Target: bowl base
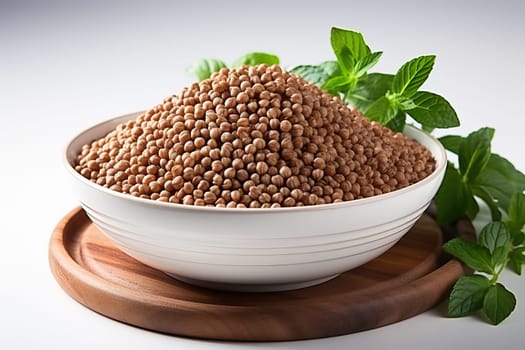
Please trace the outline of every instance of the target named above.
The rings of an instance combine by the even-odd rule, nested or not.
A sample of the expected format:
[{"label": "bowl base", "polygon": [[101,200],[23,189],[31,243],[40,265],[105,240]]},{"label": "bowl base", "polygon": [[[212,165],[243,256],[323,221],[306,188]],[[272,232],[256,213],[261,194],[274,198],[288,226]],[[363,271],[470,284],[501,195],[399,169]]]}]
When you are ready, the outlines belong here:
[{"label": "bowl base", "polygon": [[185,283],[210,289],[235,292],[249,292],[253,293],[266,292],[276,292],[294,290],[317,285],[328,281],[340,275],[338,274],[318,279],[306,281],[290,283],[280,283],[258,284],[241,284],[229,283],[215,282],[189,278],[170,273],[164,272],[169,276]]}]

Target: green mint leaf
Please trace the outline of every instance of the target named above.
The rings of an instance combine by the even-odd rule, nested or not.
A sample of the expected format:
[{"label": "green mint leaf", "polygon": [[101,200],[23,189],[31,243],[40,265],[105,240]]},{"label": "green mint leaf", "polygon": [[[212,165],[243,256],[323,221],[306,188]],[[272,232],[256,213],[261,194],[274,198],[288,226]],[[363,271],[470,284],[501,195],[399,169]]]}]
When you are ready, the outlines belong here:
[{"label": "green mint leaf", "polygon": [[469,134],[461,144],[459,154],[459,166],[461,174],[465,180],[471,182],[483,171],[491,156],[491,143],[494,133],[494,129],[485,127]]},{"label": "green mint leaf", "polygon": [[501,284],[499,283],[490,286],[486,292],[483,304],[483,310],[489,321],[495,325],[499,324],[509,316],[515,308],[516,304],[516,297]]},{"label": "green mint leaf", "polygon": [[523,243],[525,236],[525,193],[515,193],[512,197],[508,209],[508,217],[507,224],[512,236],[513,244],[518,245]]},{"label": "green mint leaf", "polygon": [[332,27],[331,32],[331,44],[335,55],[342,71],[346,73],[353,71],[357,62],[370,54],[371,52],[370,48],[367,46],[361,33],[336,27]]},{"label": "green mint leaf", "polygon": [[336,76],[331,78],[322,85],[322,89],[323,89],[330,93],[335,94],[338,92],[346,90],[348,87],[352,82],[349,78],[348,76]]},{"label": "green mint leaf", "polygon": [[467,200],[467,204],[466,213],[467,217],[471,220],[474,220],[479,212],[480,208],[478,202],[475,200],[474,195],[471,188],[468,184],[464,184],[464,188]]},{"label": "green mint leaf", "polygon": [[521,231],[521,232],[511,234],[513,238],[513,243],[516,243],[516,245],[523,244],[525,240],[525,232]]},{"label": "green mint leaf", "polygon": [[501,266],[505,267],[507,265],[508,261],[509,249],[510,244],[509,246],[495,248],[495,249],[492,255],[492,263],[495,268],[495,269]]},{"label": "green mint leaf", "polygon": [[506,211],[509,209],[511,198],[517,193],[522,193],[525,189],[525,175],[516,169],[510,161],[494,153],[491,154],[488,162],[480,174],[474,178],[473,185],[480,187],[486,190],[497,202],[499,207]]},{"label": "green mint leaf", "polygon": [[493,221],[483,227],[479,235],[478,240],[480,244],[488,249],[491,255],[492,266],[495,270],[497,266],[506,263],[510,245],[511,243],[511,236],[505,224],[499,221]]},{"label": "green mint leaf", "polygon": [[468,196],[470,196],[469,190],[463,182],[459,173],[452,163],[448,162],[444,178],[436,196],[437,214],[437,221],[443,225],[451,223],[462,217],[466,213],[469,201],[474,200]]},{"label": "green mint leaf", "polygon": [[513,271],[519,275],[521,275],[522,271],[522,267],[525,263],[525,246],[521,246],[513,249],[509,254],[509,263],[510,267]]},{"label": "green mint leaf", "polygon": [[489,281],[486,277],[479,275],[473,275],[469,276],[464,276],[458,279],[453,288],[449,298],[448,311],[449,317],[462,317],[482,309],[485,295],[490,285]]},{"label": "green mint leaf", "polygon": [[450,240],[443,245],[443,250],[459,259],[473,269],[477,271],[493,274],[495,273],[491,263],[491,256],[489,250],[485,247],[473,242],[460,238],[455,238]]},{"label": "green mint leaf", "polygon": [[409,98],[401,96],[396,99],[395,98],[397,105],[398,105],[400,110],[405,111],[411,110],[417,107],[417,106],[412,98]]},{"label": "green mint leaf", "polygon": [[358,59],[354,67],[353,71],[354,71],[356,76],[359,78],[366,74],[368,70],[372,68],[375,64],[376,65],[382,55],[382,52],[374,52],[360,59]]},{"label": "green mint leaf", "polygon": [[511,230],[516,230],[523,231],[525,223],[525,193],[518,192],[513,195],[510,201],[508,208],[508,223]]},{"label": "green mint leaf", "polygon": [[525,241],[525,233],[522,229],[522,231],[516,232],[511,232],[512,239],[513,243],[513,245],[519,245],[524,243]]},{"label": "green mint leaf", "polygon": [[402,95],[408,97],[410,97],[415,94],[428,77],[433,67],[435,59],[434,54],[429,56],[421,56],[413,59],[404,64],[398,71],[394,77],[392,88],[392,92],[398,95]]},{"label": "green mint leaf", "polygon": [[219,71],[222,68],[226,67],[226,65],[223,61],[216,59],[202,59],[194,64],[187,68],[187,72],[197,78],[199,82],[210,77],[212,73]]},{"label": "green mint leaf", "polygon": [[385,95],[387,91],[391,88],[394,75],[377,73],[371,73],[359,79],[352,93],[346,96],[349,104],[361,111],[367,110],[376,100]]},{"label": "green mint leaf", "polygon": [[302,77],[309,82],[317,85],[320,87],[331,78],[341,74],[338,63],[335,61],[325,61],[318,65],[301,65],[293,68],[289,71]]},{"label": "green mint leaf", "polygon": [[340,68],[344,75],[350,75],[350,71],[352,73],[355,68],[356,63],[353,58],[349,48],[347,47],[343,47],[340,52],[340,54],[338,58],[338,63]]},{"label": "green mint leaf", "polygon": [[387,97],[382,96],[373,103],[369,107],[364,113],[366,117],[373,121],[376,121],[384,125],[386,124],[394,118],[398,112],[398,108],[392,105]]},{"label": "green mint leaf", "polygon": [[491,255],[497,247],[505,247],[509,245],[510,241],[510,235],[504,223],[497,221],[493,221],[484,226],[481,231],[479,235],[478,241],[482,246],[487,247]]},{"label": "green mint leaf", "polygon": [[421,129],[427,132],[427,133],[431,133],[433,132],[435,128],[433,127],[432,127],[425,125],[421,125]]},{"label": "green mint leaf", "polygon": [[502,215],[497,202],[492,196],[485,188],[481,187],[479,187],[474,184],[473,186],[472,184],[472,190],[473,194],[481,199],[486,203],[490,210],[492,219],[493,221],[497,221],[501,220]]},{"label": "green mint leaf", "polygon": [[464,137],[456,135],[447,135],[439,138],[438,139],[447,150],[452,152],[453,153],[458,154],[459,152],[460,146],[464,139]]},{"label": "green mint leaf", "polygon": [[455,111],[448,101],[439,95],[430,92],[422,91],[417,91],[412,97],[414,107],[409,109],[403,109],[416,121],[425,126],[435,128],[446,128],[457,127],[460,123]]},{"label": "green mint leaf", "polygon": [[389,128],[394,131],[398,132],[402,132],[405,126],[406,122],[406,116],[404,112],[400,111],[399,110],[395,117],[390,120],[386,125]]},{"label": "green mint leaf", "polygon": [[265,64],[270,65],[279,64],[279,60],[278,56],[269,53],[259,52],[252,52],[243,55],[235,60],[231,67],[235,68],[244,64],[251,66],[261,64]]}]

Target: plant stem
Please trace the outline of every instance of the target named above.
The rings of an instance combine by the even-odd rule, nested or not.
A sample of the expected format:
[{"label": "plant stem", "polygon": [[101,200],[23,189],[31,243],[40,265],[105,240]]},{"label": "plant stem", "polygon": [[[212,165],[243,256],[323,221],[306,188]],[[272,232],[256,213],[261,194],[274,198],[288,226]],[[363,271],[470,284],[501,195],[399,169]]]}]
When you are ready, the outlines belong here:
[{"label": "plant stem", "polygon": [[501,265],[498,270],[494,273],[490,281],[488,282],[492,285],[496,284],[498,282],[500,274],[502,273],[508,262],[508,257],[505,261],[505,263],[501,264]]}]

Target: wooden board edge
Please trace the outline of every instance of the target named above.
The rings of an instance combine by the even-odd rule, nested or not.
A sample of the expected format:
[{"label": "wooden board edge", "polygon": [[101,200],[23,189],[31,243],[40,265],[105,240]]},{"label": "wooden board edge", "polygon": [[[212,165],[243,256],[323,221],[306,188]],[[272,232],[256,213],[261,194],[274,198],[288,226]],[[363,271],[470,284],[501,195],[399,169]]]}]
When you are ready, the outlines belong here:
[{"label": "wooden board edge", "polygon": [[[102,315],[124,323],[157,332],[193,338],[235,341],[284,341],[322,338],[353,333],[394,323],[426,311],[442,301],[456,280],[467,272],[465,266],[455,259],[451,259],[431,273],[388,292],[389,307],[385,307],[384,302],[376,307],[377,313],[371,318],[371,322],[357,328],[352,320],[361,310],[345,309],[341,304],[341,323],[328,333],[325,328],[317,333],[310,328],[307,333],[299,329],[290,329],[286,324],[278,325],[272,334],[262,336],[247,329],[237,328],[231,324],[221,324],[221,319],[248,310],[246,306],[207,305],[208,309],[205,313],[200,309],[201,304],[183,300],[175,300],[154,296],[145,297],[143,293],[136,293],[126,290],[123,298],[121,288],[81,268],[69,254],[63,244],[64,238],[61,233],[66,232],[64,222],[69,222],[79,215],[85,215],[80,208],[75,208],[67,214],[54,230],[49,245],[49,262],[52,273],[59,284],[71,297],[86,307]],[[399,313],[394,306],[419,288],[425,287],[421,301],[410,310]],[[440,282],[440,292],[436,293],[436,286],[428,287],[426,281],[445,273],[449,277]],[[282,310],[270,307],[266,309],[268,320],[279,323]],[[328,302],[320,301],[311,307],[321,313]],[[205,322],[209,326],[203,329],[198,329],[192,325],[199,322]],[[290,305],[289,313],[302,313],[302,310],[295,310],[295,305]],[[147,309],[142,305],[146,300],[150,304]],[[323,322],[322,314],[318,319],[311,322]],[[129,313],[130,309],[142,311],[138,313]],[[159,315],[163,315],[163,320],[159,323]]]}]

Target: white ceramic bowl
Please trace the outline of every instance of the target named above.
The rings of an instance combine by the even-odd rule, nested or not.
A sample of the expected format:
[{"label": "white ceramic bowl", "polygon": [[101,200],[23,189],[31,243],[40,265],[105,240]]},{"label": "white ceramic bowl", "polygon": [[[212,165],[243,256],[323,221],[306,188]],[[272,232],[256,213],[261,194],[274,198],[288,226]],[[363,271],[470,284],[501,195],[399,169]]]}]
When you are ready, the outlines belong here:
[{"label": "white ceramic bowl", "polygon": [[373,259],[392,247],[412,226],[428,206],[440,186],[446,166],[446,153],[440,143],[428,134],[411,127],[406,128],[405,133],[427,147],[436,159],[436,170],[420,182],[396,191],[372,197],[346,202],[305,207],[263,209],[211,208],[159,202],[116,192],[90,182],[75,171],[72,165],[82,146],[106,134],[120,122],[137,117],[141,113],[134,113],[103,122],[80,133],[66,147],[65,162],[81,205],[95,225],[129,255],[180,280],[196,285],[225,290],[262,292],[296,289],[321,283]]}]

